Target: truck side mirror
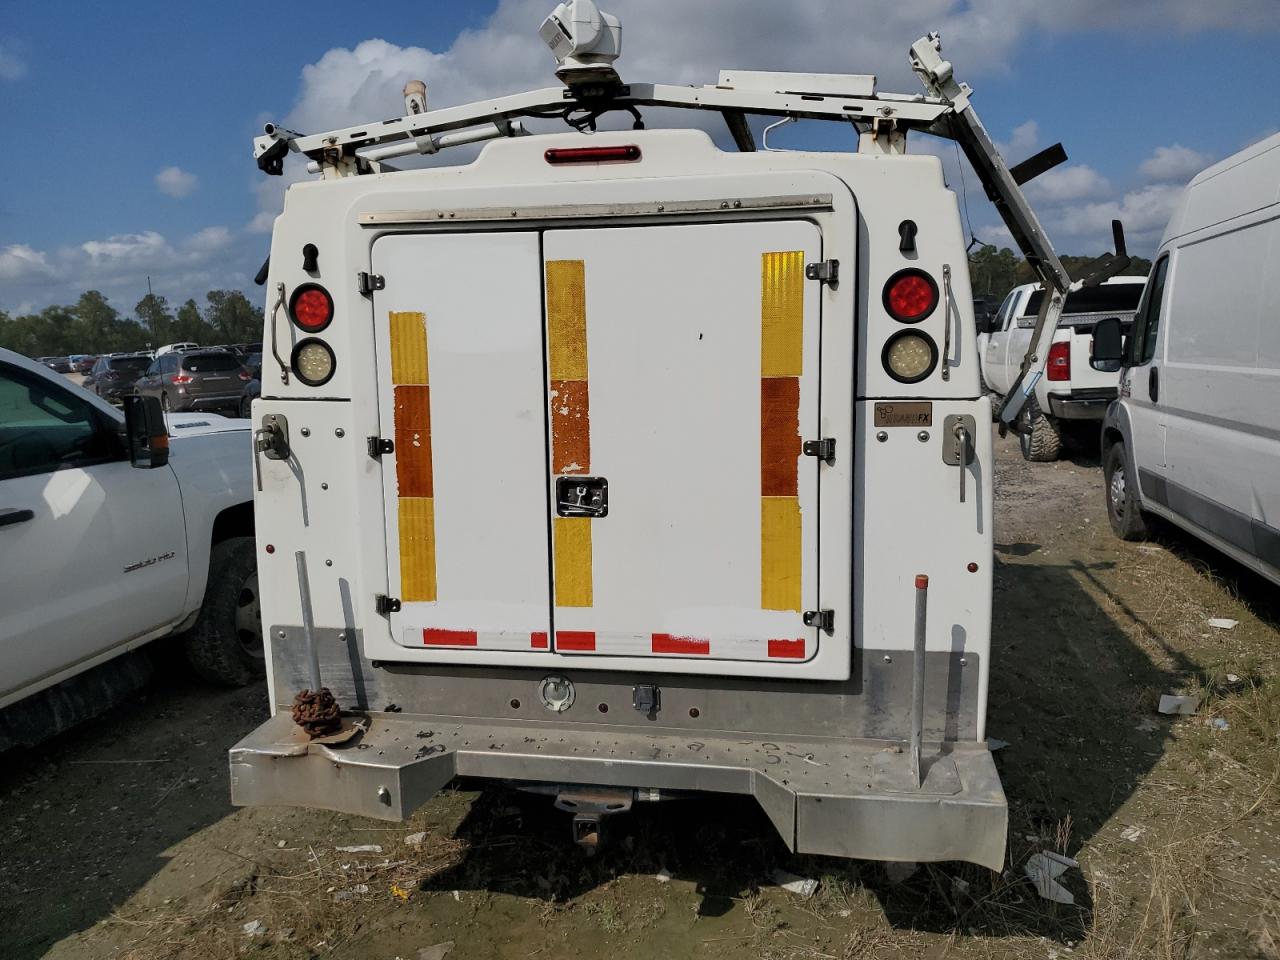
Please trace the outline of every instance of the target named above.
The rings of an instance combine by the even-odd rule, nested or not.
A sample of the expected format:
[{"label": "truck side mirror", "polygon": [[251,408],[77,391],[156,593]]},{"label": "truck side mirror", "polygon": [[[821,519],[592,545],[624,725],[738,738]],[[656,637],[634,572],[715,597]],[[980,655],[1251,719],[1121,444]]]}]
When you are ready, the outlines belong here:
[{"label": "truck side mirror", "polygon": [[123,398],[125,418],[125,430],[131,465],[137,468],[150,469],[166,466],[169,458],[169,437],[161,403],[157,397],[132,395]]},{"label": "truck side mirror", "polygon": [[1121,369],[1124,347],[1121,320],[1117,317],[1110,317],[1097,322],[1094,328],[1090,354],[1090,364],[1093,369],[1103,372],[1116,372]]}]

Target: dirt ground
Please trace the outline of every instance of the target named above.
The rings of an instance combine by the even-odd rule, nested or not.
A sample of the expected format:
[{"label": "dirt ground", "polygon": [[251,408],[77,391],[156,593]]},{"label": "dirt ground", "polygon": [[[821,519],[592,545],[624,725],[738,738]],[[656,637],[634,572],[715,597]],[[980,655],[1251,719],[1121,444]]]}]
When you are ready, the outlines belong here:
[{"label": "dirt ground", "polygon": [[[144,696],[39,749],[6,756],[0,784],[0,951],[4,958],[373,958],[423,960],[509,957],[818,958],[890,957],[1175,958],[1280,957],[1280,607],[1276,589],[1187,537],[1163,528],[1151,544],[1121,544],[1107,528],[1096,456],[1037,466],[1022,462],[1011,439],[998,442],[996,610],[988,733],[1009,743],[996,754],[1010,806],[1009,861],[1002,875],[960,864],[928,865],[904,877],[875,864],[790,856],[749,799],[647,804],[608,825],[609,845],[590,861],[568,842],[568,821],[546,799],[463,784],[441,794],[403,826],[292,808],[235,810],[228,803],[226,748],[265,717],[265,690],[210,691],[168,663]],[[1027,858],[1042,849],[1062,852],[1080,862],[1061,877],[1075,905],[1042,900],[1023,874]],[[1200,693],[1204,702],[1195,716],[1165,717],[1154,710],[1160,693]],[[778,887],[771,878],[778,868],[821,882],[808,900]],[[1229,631],[1208,626],[1211,616],[1239,620]],[[371,844],[378,851],[342,852],[337,847]]]}]

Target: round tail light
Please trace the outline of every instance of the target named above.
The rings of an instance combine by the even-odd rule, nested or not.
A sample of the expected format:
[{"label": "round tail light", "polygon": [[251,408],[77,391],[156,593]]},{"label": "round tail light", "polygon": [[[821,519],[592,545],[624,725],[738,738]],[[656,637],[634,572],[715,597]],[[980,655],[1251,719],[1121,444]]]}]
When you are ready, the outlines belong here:
[{"label": "round tail light", "polygon": [[295,288],[290,299],[289,312],[292,322],[303,331],[314,333],[324,330],[332,321],[334,312],[333,300],[327,290],[318,284],[308,283]]},{"label": "round tail light", "polygon": [[922,321],[932,313],[938,304],[939,292],[936,282],[926,273],[913,267],[898,271],[890,278],[884,289],[883,300],[886,311],[896,320],[906,323],[916,323]]},{"label": "round tail light", "polygon": [[332,378],[336,364],[333,352],[321,339],[308,338],[300,341],[294,348],[291,359],[291,366],[295,374],[302,383],[311,387],[322,386]]},{"label": "round tail light", "polygon": [[933,340],[921,331],[905,330],[897,333],[888,340],[882,353],[882,362],[889,375],[901,383],[916,383],[925,379],[933,372],[938,360],[937,348]]}]

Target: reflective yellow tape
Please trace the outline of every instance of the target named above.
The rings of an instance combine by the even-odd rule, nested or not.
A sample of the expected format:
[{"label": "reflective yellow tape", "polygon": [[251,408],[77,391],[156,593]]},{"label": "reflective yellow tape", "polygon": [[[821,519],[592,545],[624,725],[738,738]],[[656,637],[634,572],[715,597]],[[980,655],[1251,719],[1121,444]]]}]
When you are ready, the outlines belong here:
[{"label": "reflective yellow tape", "polygon": [[587,351],[585,301],[585,277],[584,260],[553,260],[546,263],[546,291],[550,380],[587,380]]},{"label": "reflective yellow tape", "polygon": [[762,256],[761,377],[797,377],[802,375],[802,351],[804,276],[804,251],[766,252]]},{"label": "reflective yellow tape", "polygon": [[428,385],[428,354],[425,313],[420,312],[392,312],[389,314],[392,382],[396,385]]},{"label": "reflective yellow tape", "polygon": [[401,599],[405,602],[434,602],[437,598],[436,565],[434,530],[434,500],[426,497],[400,497],[398,501],[401,580]]},{"label": "reflective yellow tape", "polygon": [[591,607],[593,602],[592,551],[591,519],[582,517],[555,517],[553,530],[554,544],[554,576],[556,605],[563,607]]},{"label": "reflective yellow tape", "polygon": [[801,565],[802,555],[801,514],[798,497],[761,497],[761,608],[768,610],[801,611],[802,582]]}]

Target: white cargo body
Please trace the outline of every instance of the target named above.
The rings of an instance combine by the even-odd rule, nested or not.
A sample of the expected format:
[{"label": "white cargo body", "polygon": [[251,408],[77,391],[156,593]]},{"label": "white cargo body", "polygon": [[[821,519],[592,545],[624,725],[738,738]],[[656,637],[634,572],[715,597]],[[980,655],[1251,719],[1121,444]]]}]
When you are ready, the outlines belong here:
[{"label": "white cargo body", "polygon": [[[794,851],[891,860],[966,860],[1002,867],[1007,807],[985,739],[992,575],[991,403],[981,395],[965,246],[957,206],[934,156],[903,154],[904,131],[948,116],[1021,235],[1044,236],[929,39],[912,48],[919,72],[951,97],[896,98],[646,85],[611,87],[603,102],[572,86],[307,138],[274,128],[256,144],[260,165],[274,173],[288,150],[308,155],[323,179],[291,186],[272,239],[265,363],[254,419],[260,426],[258,536],[274,717],[230,752],[236,803],[298,803],[391,819],[405,816],[456,775],[503,780],[550,792],[576,814],[575,837],[592,842],[603,814],[674,792],[751,793]],[[724,152],[698,129],[501,136],[463,167],[386,172],[381,159],[470,135],[478,123],[510,135],[515,120],[576,98],[615,110],[655,104],[723,110],[741,152]],[[866,121],[860,153],[757,152],[741,111]],[[296,694],[323,682],[351,714],[337,743],[308,740],[288,712]],[[756,87],[782,75],[742,74]]]}]

